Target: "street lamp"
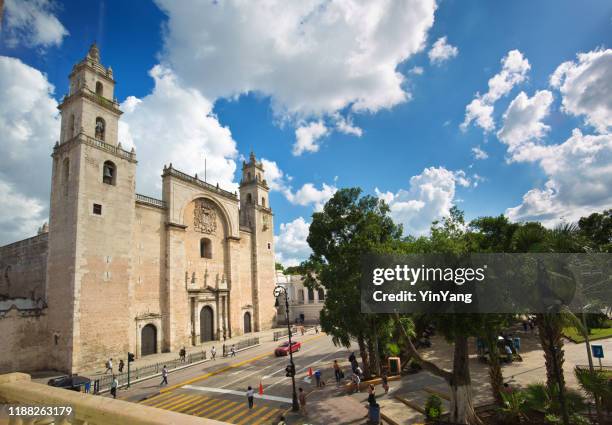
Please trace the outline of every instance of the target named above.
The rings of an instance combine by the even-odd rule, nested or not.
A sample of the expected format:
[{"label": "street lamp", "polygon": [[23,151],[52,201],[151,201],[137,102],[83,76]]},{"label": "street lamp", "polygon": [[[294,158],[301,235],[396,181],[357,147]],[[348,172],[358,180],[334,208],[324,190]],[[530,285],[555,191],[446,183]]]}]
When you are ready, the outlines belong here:
[{"label": "street lamp", "polygon": [[290,362],[289,366],[292,383],[292,411],[296,412],[299,411],[299,407],[296,389],[295,380],[295,365],[293,361],[292,350],[292,335],[291,328],[289,320],[289,307],[287,289],[283,286],[277,284],[274,290],[274,295],[276,299],[276,307],[280,306],[279,305],[278,298],[281,294],[285,296],[285,307],[286,317],[288,332],[289,350]]}]

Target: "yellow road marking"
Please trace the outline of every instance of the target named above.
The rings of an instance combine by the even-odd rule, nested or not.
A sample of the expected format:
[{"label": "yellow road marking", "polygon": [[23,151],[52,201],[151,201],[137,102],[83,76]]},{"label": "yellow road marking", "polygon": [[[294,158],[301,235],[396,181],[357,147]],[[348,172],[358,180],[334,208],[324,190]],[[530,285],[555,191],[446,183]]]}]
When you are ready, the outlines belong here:
[{"label": "yellow road marking", "polygon": [[173,395],[160,400],[156,400],[150,403],[149,406],[154,407],[159,407],[177,400],[177,399],[181,399],[187,396],[189,394],[183,393],[174,393]]},{"label": "yellow road marking", "polygon": [[[262,413],[274,408],[272,408],[267,406],[263,406],[259,409],[256,409],[250,410],[246,416],[239,421],[238,420],[237,425],[251,424],[254,419],[261,414],[265,414],[264,413]],[[265,413],[266,414],[270,412]]]},{"label": "yellow road marking", "polygon": [[221,421],[225,421],[225,418],[230,416],[234,414],[236,410],[240,409],[241,408],[249,410],[248,408],[248,404],[246,403],[238,403],[237,405],[225,410],[222,414],[216,417],[210,419],[213,419]]},{"label": "yellow road marking", "polygon": [[157,402],[164,399],[168,399],[169,397],[169,393],[164,393],[166,394],[158,394],[154,396],[140,401],[141,404],[150,404],[154,402]]},{"label": "yellow road marking", "polygon": [[191,406],[190,408],[183,411],[183,413],[188,414],[194,414],[194,412],[206,409],[207,408],[218,403],[218,399],[212,398],[207,396],[204,402],[199,404],[195,406]]},{"label": "yellow road marking", "polygon": [[[274,356],[274,353],[265,353],[258,356],[248,359],[242,361],[234,364],[229,365],[220,369],[216,371],[210,372],[202,375],[182,382],[178,384],[161,389],[159,393],[164,393],[208,378],[225,372],[227,371],[264,358]],[[320,334],[304,340],[302,344],[327,335],[321,332]]]},{"label": "yellow road marking", "polygon": [[193,403],[197,403],[201,401],[201,396],[196,396],[184,401],[180,403],[174,405],[170,408],[167,409],[169,410],[178,411],[186,405],[190,405]]},{"label": "yellow road marking", "polygon": [[217,409],[221,404],[226,403],[235,403],[233,402],[229,402],[226,400],[221,399],[204,408],[189,414],[205,417],[205,414],[207,414],[214,409]]},{"label": "yellow road marking", "polygon": [[164,409],[169,410],[169,408],[185,400],[193,398],[193,396],[188,394],[183,394],[153,407],[161,408]]},{"label": "yellow road marking", "polygon": [[209,401],[211,399],[208,397],[202,396],[192,401],[186,405],[181,407],[180,409],[179,409],[174,410],[183,413],[187,411],[201,407]]},{"label": "yellow road marking", "polygon": [[275,409],[273,408],[272,410],[261,417],[255,422],[254,421],[254,425],[257,425],[262,424],[266,421],[273,416],[278,413],[279,409]]}]

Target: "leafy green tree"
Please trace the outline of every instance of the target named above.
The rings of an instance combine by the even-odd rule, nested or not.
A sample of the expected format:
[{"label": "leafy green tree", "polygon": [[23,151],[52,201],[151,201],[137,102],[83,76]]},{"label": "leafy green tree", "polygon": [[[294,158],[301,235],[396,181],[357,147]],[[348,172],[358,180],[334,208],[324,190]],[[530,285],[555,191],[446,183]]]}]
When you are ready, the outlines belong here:
[{"label": "leafy green tree", "polygon": [[602,252],[612,252],[612,208],[599,213],[594,213],[586,217],[579,218],[578,225],[580,234],[587,239],[592,247]]},{"label": "leafy green tree", "polygon": [[384,251],[386,245],[401,239],[402,229],[394,223],[388,214],[390,209],[384,202],[372,196],[361,196],[361,189],[357,188],[340,189],[325,205],[322,211],[314,213],[307,240],[313,252],[309,260],[302,266],[316,271],[318,282],[326,288],[326,300],[320,315],[322,329],[332,335],[335,343],[349,346],[351,338],[357,341],[365,375],[370,376],[370,367],[380,368],[380,348],[377,337],[381,321],[389,320],[388,316],[383,318],[378,315],[369,317],[361,313],[360,293],[362,260],[364,253]]}]

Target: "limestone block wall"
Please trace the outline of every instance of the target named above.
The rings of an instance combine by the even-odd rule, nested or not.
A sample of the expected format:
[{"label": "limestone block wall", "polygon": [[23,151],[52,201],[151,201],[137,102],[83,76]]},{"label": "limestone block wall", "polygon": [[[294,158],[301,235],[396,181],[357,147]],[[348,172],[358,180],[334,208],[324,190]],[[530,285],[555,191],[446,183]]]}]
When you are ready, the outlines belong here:
[{"label": "limestone block wall", "polygon": [[0,248],[0,297],[13,298],[22,297],[36,299],[40,298],[45,299],[46,295],[45,290],[48,244],[48,233],[43,233],[39,235],[1,247]]},{"label": "limestone block wall", "polygon": [[276,277],[274,257],[273,234],[273,219],[272,214],[263,209],[258,209],[257,214],[257,239],[256,243],[257,255],[257,271],[259,328],[257,330],[269,329],[274,325],[276,317],[275,298],[273,295],[274,288],[276,284]]},{"label": "limestone block wall", "polygon": [[50,348],[47,344],[49,340],[46,311],[21,311],[14,308],[0,313],[0,372],[29,371],[48,369],[48,352]]}]

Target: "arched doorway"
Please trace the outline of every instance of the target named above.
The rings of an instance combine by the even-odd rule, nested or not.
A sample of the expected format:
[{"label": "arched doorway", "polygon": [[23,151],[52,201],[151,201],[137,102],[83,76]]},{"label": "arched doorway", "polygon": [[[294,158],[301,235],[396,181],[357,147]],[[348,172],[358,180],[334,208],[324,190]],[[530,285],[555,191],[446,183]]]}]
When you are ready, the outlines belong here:
[{"label": "arched doorway", "polygon": [[141,335],[141,356],[147,356],[145,355],[155,354],[157,351],[157,331],[155,326],[151,324],[148,324],[142,328]]},{"label": "arched doorway", "polygon": [[213,311],[211,307],[206,306],[201,309],[200,315],[200,342],[211,341],[214,339],[213,315]]},{"label": "arched doorway", "polygon": [[250,312],[246,312],[244,315],[244,333],[251,333],[252,331],[251,320],[251,316]]}]

